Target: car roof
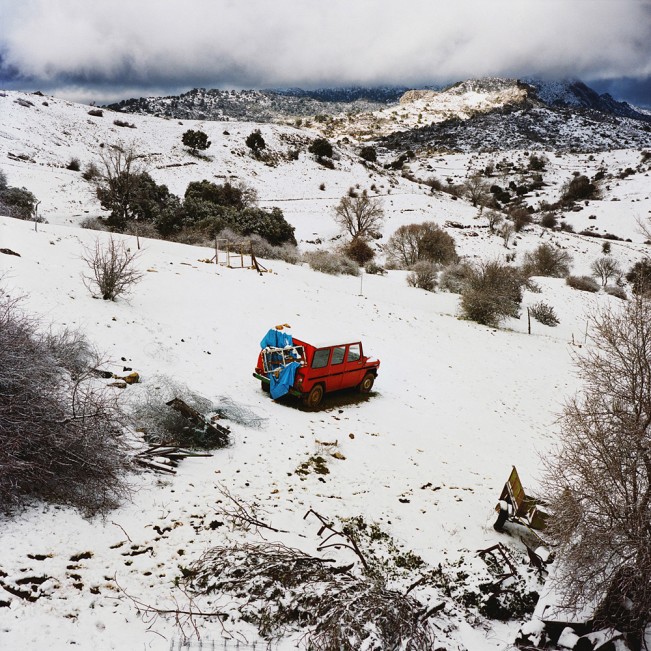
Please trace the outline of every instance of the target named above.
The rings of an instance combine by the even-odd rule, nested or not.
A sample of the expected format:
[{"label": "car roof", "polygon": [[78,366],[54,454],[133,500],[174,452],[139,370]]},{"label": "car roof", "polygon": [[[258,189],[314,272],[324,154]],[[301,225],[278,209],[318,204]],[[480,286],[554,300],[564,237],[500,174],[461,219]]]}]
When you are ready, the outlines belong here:
[{"label": "car roof", "polygon": [[329,337],[326,339],[313,339],[309,342],[295,338],[293,338],[295,345],[299,345],[310,346],[317,349],[333,347],[334,346],[344,346],[350,344],[361,344],[361,339],[349,338],[334,339],[333,337]]}]

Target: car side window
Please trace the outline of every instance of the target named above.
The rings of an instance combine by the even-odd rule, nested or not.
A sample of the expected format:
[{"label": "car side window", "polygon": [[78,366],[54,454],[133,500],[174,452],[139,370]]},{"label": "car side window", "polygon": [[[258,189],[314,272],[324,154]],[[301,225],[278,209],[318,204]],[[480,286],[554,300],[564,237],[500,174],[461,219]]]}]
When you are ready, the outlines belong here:
[{"label": "car side window", "polygon": [[331,365],[335,365],[340,364],[344,361],[346,347],[344,346],[333,347],[333,351]]},{"label": "car side window", "polygon": [[329,348],[315,350],[314,354],[311,367],[314,368],[322,368],[327,366],[330,352]]},{"label": "car side window", "polygon": [[361,355],[360,344],[351,344],[348,349],[347,362],[353,362],[359,360]]}]

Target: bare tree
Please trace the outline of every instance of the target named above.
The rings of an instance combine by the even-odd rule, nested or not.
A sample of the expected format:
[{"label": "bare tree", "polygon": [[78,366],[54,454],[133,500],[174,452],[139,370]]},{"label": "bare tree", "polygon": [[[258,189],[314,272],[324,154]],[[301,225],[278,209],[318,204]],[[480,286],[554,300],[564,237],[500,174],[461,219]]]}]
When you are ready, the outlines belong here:
[{"label": "bare tree", "polygon": [[601,280],[602,286],[606,286],[610,278],[621,276],[622,272],[617,261],[612,256],[604,256],[599,258],[592,263],[591,267],[592,273]]},{"label": "bare tree", "polygon": [[647,242],[651,241],[651,218],[643,218],[638,215],[635,219],[638,228],[638,232],[645,238]]},{"label": "bare tree", "polygon": [[372,237],[376,234],[384,219],[384,211],[379,199],[370,197],[364,192],[361,196],[355,197],[346,196],[342,198],[334,210],[334,219],[341,227],[346,232],[353,238],[365,238]]},{"label": "bare tree", "polygon": [[89,268],[92,274],[83,276],[84,284],[92,292],[96,286],[104,300],[113,300],[120,295],[129,292],[133,285],[140,281],[144,274],[138,270],[135,265],[139,252],[132,253],[123,242],[117,240],[111,236],[106,244],[102,245],[99,239],[95,241],[94,248],[85,248],[82,258]]},{"label": "bare tree", "polygon": [[407,224],[399,227],[389,239],[384,248],[392,265],[401,268],[410,267],[420,261],[425,261],[443,264],[448,264],[452,262],[456,262],[458,258],[454,238],[432,221],[419,224]]},{"label": "bare tree", "polygon": [[137,153],[133,145],[116,144],[108,146],[102,149],[100,156],[104,170],[97,179],[97,195],[103,207],[111,212],[112,225],[120,231],[132,217],[132,196],[138,184],[139,178],[143,171],[140,161],[146,157],[142,154]]},{"label": "bare tree", "polygon": [[493,233],[495,232],[497,227],[501,224],[504,219],[504,215],[496,210],[487,210],[484,215],[487,219],[490,232]]},{"label": "bare tree", "polygon": [[481,205],[485,202],[488,192],[488,184],[479,173],[475,173],[466,180],[462,185],[464,194],[471,202],[474,207]]},{"label": "bare tree", "polygon": [[500,226],[499,235],[503,238],[504,247],[507,248],[515,232],[515,228],[511,222],[505,222]]},{"label": "bare tree", "polygon": [[608,308],[590,316],[592,346],[583,349],[576,362],[583,385],[581,392],[566,403],[560,421],[560,440],[553,458],[546,462],[545,497],[551,511],[547,533],[558,546],[558,583],[566,603],[574,606],[600,602],[595,615],[597,625],[613,627],[628,634],[630,649],[642,649],[645,628],[651,623],[651,301],[639,297],[619,309]]}]

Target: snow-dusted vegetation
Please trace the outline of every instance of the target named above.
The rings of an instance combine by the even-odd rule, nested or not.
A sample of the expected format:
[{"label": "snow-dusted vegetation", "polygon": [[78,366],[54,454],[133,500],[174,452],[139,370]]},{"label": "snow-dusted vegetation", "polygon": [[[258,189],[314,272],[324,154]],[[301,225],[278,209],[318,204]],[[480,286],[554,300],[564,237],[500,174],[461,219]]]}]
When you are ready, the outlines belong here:
[{"label": "snow-dusted vegetation", "polygon": [[[296,122],[295,116],[274,122],[204,121],[120,113],[36,94],[0,93],[0,324],[23,323],[39,354],[39,386],[58,391],[59,423],[75,416],[79,371],[64,354],[70,333],[48,345],[57,332],[76,333],[101,355],[83,362],[86,392],[120,417],[102,423],[102,455],[115,461],[116,485],[90,484],[91,509],[67,490],[25,489],[5,500],[0,522],[0,647],[31,648],[170,649],[187,639],[215,648],[407,649],[482,650],[510,648],[522,627],[530,644],[541,640],[545,604],[560,602],[546,581],[557,565],[536,568],[529,553],[545,535],[507,524],[507,534],[494,531],[495,506],[513,465],[532,495],[542,490],[543,460],[553,458],[564,405],[583,385],[573,361],[576,354],[594,350],[595,310],[618,311],[645,286],[651,213],[650,124],[631,115],[599,113],[609,107],[550,106],[562,90],[539,88],[536,101],[523,86],[493,81],[413,96],[377,110]],[[319,411],[305,411],[295,399],[271,400],[252,376],[262,336],[277,324],[290,324],[293,335],[306,341],[363,341],[365,353],[382,361],[372,392],[329,394]],[[110,250],[129,260],[129,293],[108,296],[88,279],[93,260]],[[167,404],[176,397],[203,418],[200,441],[188,436],[186,419]],[[126,166],[116,154],[131,153],[136,191],[126,196],[115,190]],[[71,482],[92,459],[80,450],[63,459]],[[179,444],[193,449],[177,465],[150,446]],[[0,471],[26,453],[3,440]],[[182,141],[189,130],[207,135],[199,152]],[[33,431],[27,426],[6,432],[30,442]],[[361,233],[359,217],[370,206],[374,219]],[[0,402],[9,383],[5,365],[0,370]],[[14,488],[0,479],[0,499]]]}]

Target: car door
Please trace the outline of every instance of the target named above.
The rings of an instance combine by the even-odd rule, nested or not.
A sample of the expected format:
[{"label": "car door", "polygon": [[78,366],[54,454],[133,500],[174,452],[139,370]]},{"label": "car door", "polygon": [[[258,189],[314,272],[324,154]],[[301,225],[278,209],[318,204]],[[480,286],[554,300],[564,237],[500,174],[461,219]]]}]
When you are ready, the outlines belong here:
[{"label": "car door", "polygon": [[347,347],[346,345],[340,345],[338,346],[333,346],[330,358],[329,371],[326,383],[326,391],[334,391],[342,388],[344,380],[345,366]]},{"label": "car door", "polygon": [[341,388],[347,388],[357,386],[363,378],[364,374],[364,361],[361,344],[360,342],[348,344],[346,348],[346,355],[344,365],[344,373],[342,377],[342,381]]}]

